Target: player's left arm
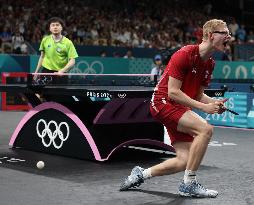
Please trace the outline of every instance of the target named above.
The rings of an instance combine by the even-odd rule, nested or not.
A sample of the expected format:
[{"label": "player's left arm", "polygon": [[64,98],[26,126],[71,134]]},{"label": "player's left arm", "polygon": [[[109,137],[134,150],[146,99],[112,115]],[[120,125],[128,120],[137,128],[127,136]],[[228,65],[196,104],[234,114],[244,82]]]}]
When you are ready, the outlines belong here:
[{"label": "player's left arm", "polygon": [[223,104],[229,99],[218,99],[212,98],[208,96],[204,93],[205,88],[206,88],[205,86],[201,86],[201,87],[198,93],[196,100],[206,104],[210,103],[214,103],[219,104],[221,108],[219,112],[218,112],[219,114],[223,113],[226,109],[225,105]]},{"label": "player's left arm", "polygon": [[79,57],[78,56],[77,52],[72,42],[70,40],[69,44],[70,42],[67,54],[68,59],[69,59],[68,63],[63,67],[65,68],[63,68],[58,72],[61,73],[68,72],[75,64],[75,58]]},{"label": "player's left arm", "polygon": [[207,87],[211,80],[212,71],[214,70],[215,63],[213,60],[210,65],[207,67],[206,74],[205,78],[203,80],[200,88],[197,95],[196,100],[206,104],[213,103],[214,103],[220,106],[220,111],[218,112],[219,114],[223,113],[226,109],[225,105],[223,104],[229,99],[217,99],[207,96],[204,92],[205,88]]},{"label": "player's left arm", "polygon": [[219,101],[208,96],[204,93],[205,87],[206,86],[201,86],[197,96],[196,99],[196,100],[206,104],[211,103],[216,103],[214,102]]},{"label": "player's left arm", "polygon": [[61,73],[64,73],[69,71],[75,64],[75,60],[76,59],[73,58],[69,59],[68,63],[64,66],[65,67],[57,72]]}]

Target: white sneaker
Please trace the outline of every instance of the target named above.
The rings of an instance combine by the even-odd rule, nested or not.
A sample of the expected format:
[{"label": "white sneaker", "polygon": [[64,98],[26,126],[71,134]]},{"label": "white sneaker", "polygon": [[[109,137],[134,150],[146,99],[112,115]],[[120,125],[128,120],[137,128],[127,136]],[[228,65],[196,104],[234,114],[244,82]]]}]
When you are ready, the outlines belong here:
[{"label": "white sneaker", "polygon": [[193,180],[190,184],[186,184],[183,182],[180,184],[179,189],[179,194],[182,196],[196,197],[203,198],[215,198],[218,194],[218,192],[214,190],[207,189],[196,181],[197,180]]},{"label": "white sneaker", "polygon": [[129,188],[133,188],[138,187],[144,182],[143,174],[142,173],[144,169],[138,166],[137,166],[133,168],[130,175],[124,180],[120,187],[120,191],[125,191],[129,189]]}]

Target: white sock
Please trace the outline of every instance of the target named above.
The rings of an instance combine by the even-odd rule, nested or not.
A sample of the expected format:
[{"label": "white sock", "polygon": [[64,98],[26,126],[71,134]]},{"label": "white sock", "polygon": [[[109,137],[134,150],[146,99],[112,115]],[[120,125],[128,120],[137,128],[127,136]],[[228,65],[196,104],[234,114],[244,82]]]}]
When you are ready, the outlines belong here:
[{"label": "white sock", "polygon": [[144,179],[148,179],[152,177],[151,172],[151,168],[147,168],[149,169],[146,169],[142,172]]},{"label": "white sock", "polygon": [[185,170],[184,179],[183,178],[184,182],[184,183],[188,184],[192,182],[190,181],[196,181],[196,171],[189,170]]}]

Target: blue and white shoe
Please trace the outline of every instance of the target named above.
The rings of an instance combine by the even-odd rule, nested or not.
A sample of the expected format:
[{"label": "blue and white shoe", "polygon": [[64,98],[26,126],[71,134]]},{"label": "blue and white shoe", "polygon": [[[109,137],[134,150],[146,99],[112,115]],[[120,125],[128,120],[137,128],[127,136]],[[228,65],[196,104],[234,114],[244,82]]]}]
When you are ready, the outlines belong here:
[{"label": "blue and white shoe", "polygon": [[143,175],[142,173],[144,169],[138,166],[137,166],[133,168],[130,175],[124,180],[120,187],[120,191],[125,191],[129,189],[130,188],[135,188],[140,186],[144,181]]},{"label": "blue and white shoe", "polygon": [[218,194],[218,192],[214,190],[207,189],[196,181],[195,180],[190,183],[191,184],[186,184],[183,182],[180,184],[179,189],[179,194],[182,196],[194,197],[203,198],[215,198]]}]

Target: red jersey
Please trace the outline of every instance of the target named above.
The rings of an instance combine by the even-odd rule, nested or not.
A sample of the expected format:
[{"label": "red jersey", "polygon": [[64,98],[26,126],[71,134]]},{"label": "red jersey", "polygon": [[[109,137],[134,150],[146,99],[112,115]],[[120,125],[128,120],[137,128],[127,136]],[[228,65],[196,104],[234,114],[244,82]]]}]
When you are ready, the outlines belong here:
[{"label": "red jersey", "polygon": [[165,100],[168,100],[168,80],[170,76],[179,80],[182,81],[181,91],[183,92],[191,98],[196,99],[201,86],[207,87],[210,82],[215,63],[213,59],[209,58],[207,61],[203,61],[200,56],[199,51],[199,45],[189,45],[185,46],[179,50],[172,56],[170,61],[167,66],[159,82],[155,88],[152,100],[152,104],[161,103],[161,102],[165,103]]}]

